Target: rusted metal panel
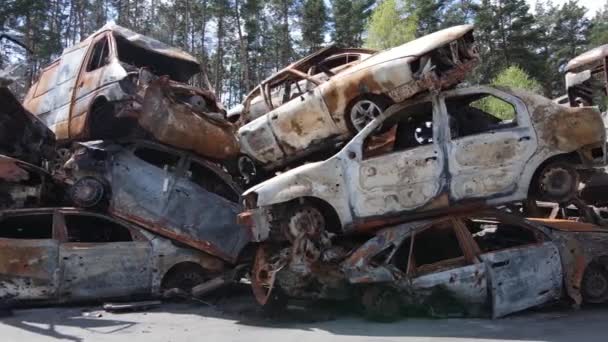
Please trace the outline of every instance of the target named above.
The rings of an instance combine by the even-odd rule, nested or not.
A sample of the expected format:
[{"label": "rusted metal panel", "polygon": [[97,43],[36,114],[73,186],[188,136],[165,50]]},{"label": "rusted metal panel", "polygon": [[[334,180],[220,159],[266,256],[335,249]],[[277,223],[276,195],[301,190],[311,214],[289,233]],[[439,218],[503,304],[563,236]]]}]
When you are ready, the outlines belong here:
[{"label": "rusted metal panel", "polygon": [[53,298],[56,294],[59,287],[58,256],[58,242],[50,239],[42,240],[0,239],[0,299],[7,299],[28,300],[32,299]]},{"label": "rusted metal panel", "polygon": [[58,251],[61,262],[61,273],[62,277],[59,296],[69,300],[108,298],[139,294],[150,294],[153,266],[152,249],[148,241],[132,241],[128,242],[96,243],[63,243]]},{"label": "rusted metal panel", "polygon": [[[184,103],[177,102],[174,95],[180,88],[174,89],[170,85],[168,78],[162,77],[152,83],[147,87],[143,103],[143,107],[137,118],[140,125],[147,131],[153,134],[156,139],[172,146],[193,151],[200,155],[218,159],[224,159],[236,156],[239,151],[239,146],[234,133],[234,127],[228,122],[224,120],[222,115],[218,113],[215,117],[208,113],[198,113],[190,106]],[[197,95],[194,89],[181,88],[192,95]]]}]

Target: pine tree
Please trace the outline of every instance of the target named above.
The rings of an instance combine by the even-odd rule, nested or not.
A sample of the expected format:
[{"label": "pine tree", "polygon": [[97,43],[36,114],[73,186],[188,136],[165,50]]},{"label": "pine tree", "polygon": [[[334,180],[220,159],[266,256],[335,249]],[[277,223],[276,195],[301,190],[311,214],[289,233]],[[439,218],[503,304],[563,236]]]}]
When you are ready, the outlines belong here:
[{"label": "pine tree", "polygon": [[309,53],[319,49],[323,44],[325,37],[328,16],[327,9],[323,0],[305,0],[302,10],[301,16],[302,38],[302,47]]},{"label": "pine tree", "polygon": [[335,44],[342,47],[358,47],[362,45],[364,32],[367,24],[367,20],[371,12],[372,7],[376,1],[374,0],[331,0],[333,21],[333,29],[332,38]]},{"label": "pine tree", "polygon": [[396,0],[384,0],[375,8],[372,14],[368,25],[368,29],[366,41],[366,47],[383,50],[402,44],[411,40],[415,39],[415,33],[418,21],[416,15],[405,16],[402,11],[397,8]]},{"label": "pine tree", "polygon": [[603,8],[597,11],[592,21],[591,26],[589,41],[590,47],[595,47],[601,45],[608,44],[608,2],[607,0]]},{"label": "pine tree", "polygon": [[436,31],[440,28],[443,15],[443,10],[447,0],[405,0],[405,9],[408,14],[416,16],[418,23],[416,33],[417,36],[422,36]]}]

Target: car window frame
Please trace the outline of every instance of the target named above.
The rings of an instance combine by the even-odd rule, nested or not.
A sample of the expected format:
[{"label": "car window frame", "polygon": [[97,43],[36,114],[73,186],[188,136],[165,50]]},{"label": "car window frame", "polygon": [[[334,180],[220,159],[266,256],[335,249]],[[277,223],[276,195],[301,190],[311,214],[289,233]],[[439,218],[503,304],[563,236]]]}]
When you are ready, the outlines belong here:
[{"label": "car window frame", "polygon": [[[62,209],[56,211],[57,219],[57,230],[60,231],[59,235],[60,239],[58,240],[61,244],[71,246],[95,246],[104,244],[125,243],[146,242],[150,241],[140,232],[129,224],[120,220],[118,220],[112,217],[101,214],[91,212],[66,210],[60,210]],[[91,216],[107,220],[113,223],[121,226],[128,230],[131,235],[131,241],[100,242],[70,242],[68,239],[68,235],[65,215],[72,215]]]},{"label": "car window frame", "polygon": [[[508,93],[495,88],[487,87],[474,87],[472,88],[463,88],[446,91],[440,94],[439,98],[442,120],[447,123],[446,136],[447,141],[451,142],[474,137],[478,137],[485,134],[493,134],[497,132],[502,132],[512,130],[516,130],[522,128],[526,128],[531,126],[531,120],[528,112],[527,107],[523,101],[514,95]],[[446,100],[453,97],[463,97],[476,95],[477,94],[487,94],[498,98],[512,105],[515,111],[516,117],[514,124],[503,127],[499,127],[492,129],[469,135],[452,138],[449,126],[449,112],[447,108]]]},{"label": "car window frame", "polygon": [[[514,250],[524,248],[532,246],[539,246],[549,241],[551,241],[548,235],[540,229],[529,224],[522,220],[511,220],[514,222],[508,222],[508,224],[516,225],[519,227],[532,231],[537,241],[533,243],[528,243],[521,245],[493,250],[487,252],[483,252],[468,228],[465,223],[465,234],[469,236],[469,239],[476,249],[478,257],[487,254],[491,254],[500,252],[505,251]],[[506,223],[504,218],[498,217],[490,217],[489,219],[502,223]],[[473,219],[471,216],[469,219]],[[480,217],[475,217],[478,219]]]},{"label": "car window frame", "polygon": [[[190,170],[191,163],[195,162],[201,165],[212,172],[226,184],[235,193],[237,198],[237,202],[233,202],[225,198],[230,202],[239,204],[242,200],[242,196],[243,190],[239,188],[237,184],[228,177],[224,173],[220,171],[221,168],[193,155],[187,155],[184,162],[183,173],[180,177],[187,181],[192,183],[199,187],[203,188],[205,191],[209,191],[200,185],[193,181],[191,178],[187,177],[187,174]],[[215,194],[219,196],[221,195]]]},{"label": "car window frame", "polygon": [[[412,279],[434,273],[443,272],[470,265],[480,262],[475,254],[474,247],[471,243],[472,236],[468,236],[464,233],[468,232],[459,217],[451,217],[441,220],[437,220],[422,228],[414,231],[410,234],[411,244],[408,260],[407,271],[406,276]],[[445,222],[445,220],[449,222],[454,234],[455,235],[462,253],[462,256],[438,261],[431,264],[417,265],[416,260],[413,259],[413,251],[416,246],[416,235],[433,228],[436,224]],[[437,270],[430,270],[423,272],[419,271],[421,267],[432,268],[450,261],[456,261],[461,259],[464,261],[464,265]],[[402,241],[406,242],[407,238]]]},{"label": "car window frame", "polygon": [[42,211],[10,212],[0,212],[0,222],[6,218],[11,217],[29,216],[36,215],[46,215],[50,214],[52,222],[51,223],[51,238],[39,239],[28,239],[12,238],[0,237],[0,240],[17,241],[53,241],[51,240],[59,241],[62,237],[60,232],[57,226],[58,221],[57,210],[52,210],[50,211]]},{"label": "car window frame", "polygon": [[[151,166],[166,172],[169,175],[175,177],[183,177],[185,174],[186,154],[184,152],[167,148],[167,147],[142,141],[138,141],[130,146],[129,151],[133,158],[135,158],[144,163]],[[174,155],[178,156],[178,160],[176,164],[175,170],[166,170],[139,157],[135,153],[139,148],[144,148]]]},{"label": "car window frame", "polygon": [[[441,129],[440,129],[443,124],[443,118],[438,111],[441,108],[436,108],[439,104],[435,95],[426,95],[409,101],[399,108],[399,110],[393,113],[389,113],[386,111],[377,118],[371,122],[352,139],[344,148],[344,150],[355,147],[356,151],[356,160],[360,162],[363,161],[367,161],[400,153],[403,153],[418,148],[432,145],[439,146],[444,139]],[[388,153],[376,155],[368,158],[364,158],[364,147],[366,139],[371,135],[373,135],[380,126],[387,120],[407,108],[421,104],[427,102],[431,103],[433,119],[433,143],[413,147],[396,151],[392,151]]]}]

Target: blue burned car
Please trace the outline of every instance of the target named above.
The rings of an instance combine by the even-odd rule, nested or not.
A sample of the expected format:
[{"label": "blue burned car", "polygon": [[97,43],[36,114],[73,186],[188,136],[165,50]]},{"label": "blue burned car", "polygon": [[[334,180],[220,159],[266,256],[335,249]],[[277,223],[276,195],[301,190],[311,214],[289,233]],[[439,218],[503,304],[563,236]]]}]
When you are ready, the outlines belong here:
[{"label": "blue burned car", "polygon": [[243,210],[239,203],[241,191],[221,166],[190,153],[147,141],[115,142],[96,141],[79,144],[63,169],[65,179],[71,186],[69,197],[75,205],[85,208],[100,208],[115,216],[140,225],[151,231],[210,254],[232,263],[236,262],[241,252],[250,240],[248,232],[236,223],[236,216]]}]

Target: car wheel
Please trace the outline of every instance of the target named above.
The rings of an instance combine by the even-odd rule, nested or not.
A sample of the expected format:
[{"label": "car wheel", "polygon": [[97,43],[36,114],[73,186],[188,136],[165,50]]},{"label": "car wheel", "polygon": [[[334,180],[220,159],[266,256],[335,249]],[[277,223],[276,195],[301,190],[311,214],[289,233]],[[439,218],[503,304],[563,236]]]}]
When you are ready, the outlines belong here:
[{"label": "car wheel", "polygon": [[83,177],[75,182],[70,189],[69,193],[70,199],[76,206],[83,208],[91,208],[99,206],[103,201],[106,196],[106,187],[103,182],[96,178],[92,177]]},{"label": "car wheel", "polygon": [[327,229],[327,221],[322,211],[317,207],[311,204],[305,203],[294,205],[289,209],[283,224],[283,229],[282,233],[286,239],[292,242],[299,236],[304,235],[312,238],[319,237],[321,233]]},{"label": "car wheel", "polygon": [[582,295],[585,302],[590,303],[603,303],[608,301],[608,273],[604,267],[598,264],[590,264],[585,270],[582,281]]},{"label": "car wheel", "polygon": [[356,133],[360,131],[374,119],[382,114],[387,107],[387,105],[379,98],[362,98],[353,103],[348,109],[346,113],[346,121],[347,125],[352,132]]},{"label": "car wheel", "polygon": [[397,320],[401,311],[401,307],[398,293],[392,289],[379,287],[372,287],[365,290],[361,298],[361,303],[366,317],[371,320],[388,322]]},{"label": "car wheel", "polygon": [[285,293],[275,283],[275,272],[279,271],[280,267],[276,267],[279,263],[276,259],[278,255],[276,248],[267,243],[260,245],[257,249],[251,273],[251,287],[257,302],[262,306],[263,310],[270,313],[283,311],[287,305],[288,299]]},{"label": "car wheel", "polygon": [[204,271],[201,267],[192,265],[185,265],[181,268],[179,264],[177,268],[172,271],[163,282],[162,288],[165,290],[173,289],[176,288],[187,293],[190,293],[191,289],[196,286],[202,283],[207,279],[206,275]]},{"label": "car wheel", "polygon": [[567,163],[557,162],[559,163],[552,163],[544,167],[537,178],[536,190],[539,198],[541,200],[560,203],[566,203],[576,197],[579,185],[579,175],[576,169]]}]

